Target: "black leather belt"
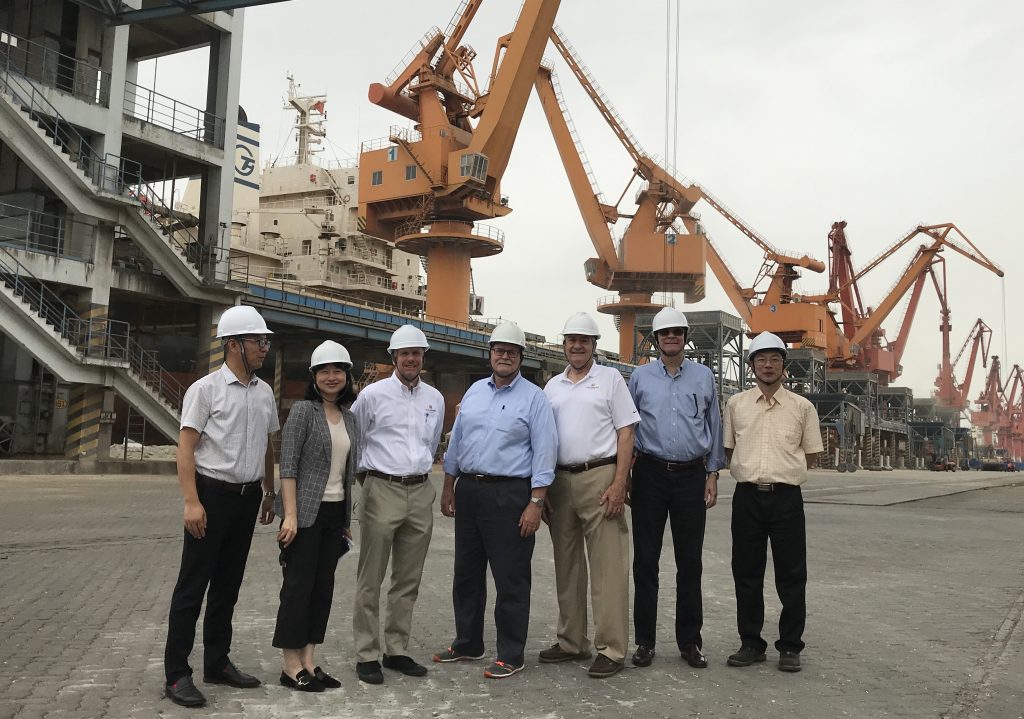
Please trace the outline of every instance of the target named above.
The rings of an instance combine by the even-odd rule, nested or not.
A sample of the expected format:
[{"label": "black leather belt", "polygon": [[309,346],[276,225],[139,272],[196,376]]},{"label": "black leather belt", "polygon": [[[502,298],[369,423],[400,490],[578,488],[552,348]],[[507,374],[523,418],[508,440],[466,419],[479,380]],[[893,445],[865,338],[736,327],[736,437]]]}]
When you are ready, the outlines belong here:
[{"label": "black leather belt", "polygon": [[206,486],[227,493],[242,495],[249,494],[253,492],[260,492],[262,482],[259,480],[253,482],[243,483],[236,483],[220,480],[196,473],[196,479],[201,482]]},{"label": "black leather belt", "polygon": [[557,465],[556,469],[560,471],[565,471],[571,473],[580,473],[595,468],[617,463],[617,455],[612,456],[572,465]]},{"label": "black leather belt", "polygon": [[367,470],[367,476],[371,476],[407,486],[418,485],[426,482],[428,478],[427,474],[412,475],[398,476],[382,473],[375,470]]},{"label": "black leather belt", "polygon": [[494,475],[464,473],[459,475],[459,479],[468,479],[480,482],[494,482],[517,481],[529,481],[531,477],[519,477]]},{"label": "black leather belt", "polygon": [[794,488],[796,485],[779,482],[769,483],[747,482],[740,482],[740,486],[745,485],[749,485],[761,492],[774,492]]},{"label": "black leather belt", "polygon": [[668,461],[651,454],[640,452],[637,459],[642,459],[655,465],[668,472],[674,472],[693,469],[699,467],[703,468],[705,465],[705,461],[703,457],[685,461]]}]

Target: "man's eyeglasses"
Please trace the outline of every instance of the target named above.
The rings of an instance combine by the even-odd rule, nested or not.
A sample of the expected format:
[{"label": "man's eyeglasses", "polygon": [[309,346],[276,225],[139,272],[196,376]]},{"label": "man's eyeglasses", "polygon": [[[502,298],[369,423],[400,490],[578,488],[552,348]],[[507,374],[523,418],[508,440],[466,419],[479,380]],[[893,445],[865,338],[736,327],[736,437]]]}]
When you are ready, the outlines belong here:
[{"label": "man's eyeglasses", "polygon": [[492,354],[498,357],[505,357],[514,358],[518,356],[520,351],[517,349],[505,349],[493,347],[490,350]]},{"label": "man's eyeglasses", "polygon": [[271,340],[264,337],[244,337],[239,339],[243,341],[255,342],[260,349],[269,349],[271,345]]},{"label": "man's eyeglasses", "polygon": [[657,334],[659,337],[674,336],[683,336],[685,333],[685,329],[678,327],[672,327],[674,328],[669,328],[658,330]]},{"label": "man's eyeglasses", "polygon": [[754,358],[754,364],[760,366],[777,365],[781,365],[784,361],[782,357],[777,355],[771,355],[767,356],[759,355]]}]

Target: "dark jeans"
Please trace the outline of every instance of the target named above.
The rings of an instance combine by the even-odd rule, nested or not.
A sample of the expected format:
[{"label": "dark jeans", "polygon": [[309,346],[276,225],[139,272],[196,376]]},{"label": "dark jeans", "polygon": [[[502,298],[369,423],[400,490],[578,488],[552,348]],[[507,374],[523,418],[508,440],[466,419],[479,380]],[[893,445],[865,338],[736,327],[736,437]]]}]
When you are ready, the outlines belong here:
[{"label": "dark jeans", "polygon": [[659,585],[659,565],[666,522],[670,522],[676,568],[675,638],[680,650],[689,645],[702,646],[701,630],[703,622],[701,586],[702,554],[706,516],[704,497],[706,474],[704,466],[670,472],[639,455],[632,471],[631,506],[634,554],[633,568],[634,582],[634,629],[636,644],[652,647],[656,644],[657,613]]},{"label": "dark jeans", "polygon": [[453,596],[456,636],[451,648],[465,655],[478,656],[484,654],[483,629],[487,589],[486,570],[489,563],[496,588],[494,616],[497,639],[497,660],[518,666],[523,664],[529,622],[531,583],[531,562],[536,537],[520,538],[518,522],[529,501],[531,490],[529,480],[484,483],[470,479],[460,479],[456,486],[455,545]]},{"label": "dark jeans", "polygon": [[272,643],[276,648],[300,649],[310,644],[323,644],[332,603],[336,570],[339,558],[349,550],[343,534],[345,518],[345,502],[321,502],[316,520],[310,527],[299,529],[291,544],[280,552],[283,577],[277,621]]},{"label": "dark jeans", "polygon": [[195,641],[196,626],[205,594],[207,601],[203,627],[204,667],[209,672],[219,671],[227,664],[232,635],[232,618],[244,572],[262,496],[260,489],[239,495],[205,485],[197,479],[197,493],[206,513],[207,523],[204,539],[196,539],[185,530],[179,575],[172,596],[168,620],[168,631],[165,649],[165,676],[168,684],[193,673],[188,660]]},{"label": "dark jeans", "polygon": [[768,539],[771,543],[777,591],[782,607],[779,623],[779,639],[774,646],[780,651],[801,652],[805,645],[802,639],[806,615],[805,592],[807,577],[805,523],[801,489],[797,486],[777,485],[775,492],[762,492],[749,483],[738,483],[733,499],[731,528],[733,544],[732,566],[737,602],[737,624],[742,644],[764,649],[768,645],[761,637],[764,620],[763,589]]}]

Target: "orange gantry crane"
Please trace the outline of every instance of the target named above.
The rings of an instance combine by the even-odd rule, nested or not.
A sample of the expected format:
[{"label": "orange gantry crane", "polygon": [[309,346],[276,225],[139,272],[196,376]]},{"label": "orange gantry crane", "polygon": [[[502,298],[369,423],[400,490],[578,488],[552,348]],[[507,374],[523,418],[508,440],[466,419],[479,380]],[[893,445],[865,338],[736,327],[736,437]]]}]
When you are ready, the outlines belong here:
[{"label": "orange gantry crane", "polygon": [[512,32],[498,40],[487,90],[480,91],[472,63],[477,53],[461,43],[483,0],[464,0],[446,31],[428,31],[409,61],[384,83],[373,83],[368,90],[370,101],[416,123],[414,129],[393,127],[386,141],[364,144],[360,154],[360,218],[365,232],[395,241],[396,248],[425,257],[428,275],[426,314],[455,321],[467,321],[470,310],[471,258],[497,254],[503,250],[503,235],[497,230],[477,222],[507,215],[511,210],[499,188],[558,7],[561,0],[524,0]]},{"label": "orange gantry crane", "polygon": [[[636,360],[644,328],[638,327],[638,316],[649,315],[662,306],[652,298],[655,292],[681,292],[689,303],[704,298],[705,240],[699,234],[682,232],[674,223],[679,218],[686,216],[701,196],[697,189],[682,182],[645,153],[560,30],[554,27],[550,34],[550,40],[614,133],[634,164],[633,172],[617,202],[613,204],[606,202],[598,188],[570,118],[559,86],[551,68],[542,64],[538,71],[535,86],[589,236],[598,256],[587,260],[584,266],[587,281],[618,294],[600,301],[598,311],[616,316],[619,331],[619,355],[626,360]],[[619,206],[636,180],[640,183],[635,195],[636,209],[631,215],[619,211]],[[612,227],[623,218],[630,220],[619,243],[612,236]]]},{"label": "orange gantry crane", "polygon": [[[940,329],[943,339],[943,355],[948,356],[949,349],[950,313],[947,300],[945,261],[939,254],[950,248],[1000,277],[1005,273],[988,259],[953,222],[933,225],[918,225],[885,250],[864,267],[842,282],[837,281],[824,298],[806,297],[802,300],[839,301],[842,312],[850,311],[850,321],[843,321],[842,330],[846,343],[840,342],[845,351],[831,357],[834,367],[862,369],[878,373],[887,381],[899,376],[901,359],[909,333],[909,323],[905,320],[895,342],[887,342],[880,326],[907,292],[914,288],[907,317],[912,320],[925,275],[932,277],[940,302]],[[863,277],[920,235],[929,242],[920,246],[893,288],[873,309],[850,304],[850,290]],[[941,282],[935,268],[941,266]]]},{"label": "orange gantry crane", "polygon": [[971,412],[971,424],[982,430],[982,445],[987,446],[993,446],[993,434],[997,431],[1004,408],[1004,390],[1000,372],[1001,368],[998,355],[993,355],[987,376],[985,386],[976,401],[979,408]]},{"label": "orange gantry crane", "polygon": [[[992,330],[980,317],[976,322],[956,357],[951,362],[948,352],[944,351],[943,357],[935,383],[936,389],[934,395],[938,405],[964,411],[970,404],[969,393],[977,358],[981,357],[983,367],[987,367],[992,335]],[[971,349],[968,357],[963,381],[958,381],[955,375],[956,367],[967,350],[969,345]],[[948,342],[943,349],[948,348]]]},{"label": "orange gantry crane", "polygon": [[1009,394],[1005,396],[1001,414],[998,419],[997,430],[997,446],[1006,450],[1008,458],[1016,462],[1021,459],[1022,442],[1024,438],[1021,434],[1021,407],[1024,402],[1024,373],[1019,365],[1015,364],[1011,369],[1007,379],[1010,386]]},{"label": "orange gantry crane", "polygon": [[[845,235],[834,225],[830,237],[830,255],[832,262],[829,291],[816,295],[800,295],[793,292],[792,281],[798,276],[791,256],[788,264],[778,261],[778,256],[766,251],[764,263],[758,279],[772,277],[766,290],[742,289],[712,243],[708,242],[708,261],[733,304],[747,322],[752,332],[771,331],[792,344],[825,350],[830,365],[837,369],[860,369],[877,373],[885,383],[900,374],[899,364],[924,282],[931,275],[942,302],[942,328],[948,333],[949,311],[945,299],[945,270],[941,283],[933,267],[943,261],[938,255],[949,247],[1001,277],[1003,273],[952,223],[916,226],[859,271],[853,271]],[[919,247],[913,258],[888,294],[874,308],[862,306],[857,282],[920,234],[931,241]],[[881,325],[909,291],[911,296],[902,326],[895,342],[885,343]],[[706,201],[739,228],[743,223],[702,188]],[[830,305],[840,304],[842,325]],[[775,271],[768,275],[774,261]]]}]

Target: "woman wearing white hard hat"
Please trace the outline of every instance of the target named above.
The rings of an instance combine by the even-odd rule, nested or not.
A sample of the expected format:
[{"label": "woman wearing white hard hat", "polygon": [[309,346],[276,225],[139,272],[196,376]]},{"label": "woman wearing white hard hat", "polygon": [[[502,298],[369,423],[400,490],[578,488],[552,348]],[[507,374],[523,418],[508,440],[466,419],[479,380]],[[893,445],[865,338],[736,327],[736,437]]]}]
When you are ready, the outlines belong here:
[{"label": "woman wearing white hard hat", "polygon": [[359,450],[355,419],[348,407],[355,398],[350,370],[353,363],[347,350],[340,344],[328,339],[312,352],[309,370],[311,377],[304,400],[294,404],[282,432],[280,469],[281,492],[275,509],[282,518],[278,539],[281,548],[280,561],[284,575],[273,645],[283,650],[283,668],[279,683],[299,691],[314,692],[340,687],[340,682],[317,666],[314,659],[315,646],[324,641],[333,595],[335,572],[339,558],[348,551],[350,539],[351,491]]}]

